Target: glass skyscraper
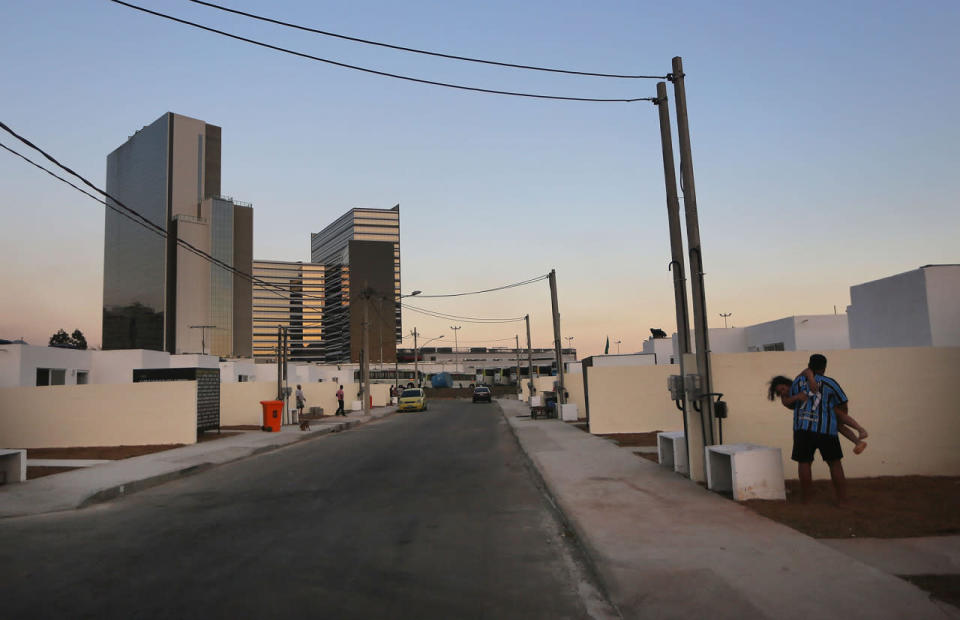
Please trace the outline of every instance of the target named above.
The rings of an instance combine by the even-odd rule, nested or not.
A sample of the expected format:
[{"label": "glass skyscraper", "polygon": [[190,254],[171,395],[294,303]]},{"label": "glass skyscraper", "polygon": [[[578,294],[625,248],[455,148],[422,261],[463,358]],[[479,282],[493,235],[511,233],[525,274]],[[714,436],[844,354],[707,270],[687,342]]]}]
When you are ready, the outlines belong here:
[{"label": "glass skyscraper", "polygon": [[358,361],[359,355],[363,305],[361,297],[371,304],[366,308],[371,324],[371,361],[380,358],[391,362],[395,355],[396,343],[402,336],[400,305],[400,243],[399,204],[390,209],[353,208],[317,234],[311,234],[311,263],[323,265],[325,272],[324,312],[321,322],[326,362]]},{"label": "glass skyscraper", "polygon": [[252,207],[220,196],[220,127],[169,112],[137,132],[107,157],[107,192],[130,209],[138,212],[165,232],[165,238],[137,224],[119,212],[123,210],[110,198],[105,220],[103,349],[144,348],[179,353],[207,352],[224,356],[251,356],[250,308],[251,292],[249,280],[213,264],[177,245],[178,237],[248,275],[252,268]]}]

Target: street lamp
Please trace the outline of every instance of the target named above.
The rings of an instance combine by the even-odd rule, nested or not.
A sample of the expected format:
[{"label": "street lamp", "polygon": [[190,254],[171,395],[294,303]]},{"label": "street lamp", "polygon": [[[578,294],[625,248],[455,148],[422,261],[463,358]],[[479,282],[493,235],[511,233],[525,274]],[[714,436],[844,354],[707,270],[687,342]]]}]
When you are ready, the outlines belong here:
[{"label": "street lamp", "polygon": [[403,295],[399,296],[402,298],[411,297],[418,295],[419,295],[423,292],[419,290],[414,290],[414,291],[407,295]]},{"label": "street lamp", "polygon": [[727,328],[727,318],[731,316],[732,316],[733,313],[719,313],[720,316],[724,318],[724,327]]},{"label": "street lamp", "polygon": [[564,338],[568,341],[568,345],[567,348],[571,348],[572,340],[576,337],[572,337],[566,337]]},{"label": "street lamp", "polygon": [[415,371],[415,377],[417,381],[418,387],[422,387],[418,370],[418,357],[419,359],[418,350],[423,349],[423,346],[435,340],[441,339],[445,336],[442,333],[440,336],[430,339],[426,341],[418,347],[415,347],[414,351]]},{"label": "street lamp", "polygon": [[623,340],[618,340],[616,341],[617,349],[617,353],[619,356],[620,352],[620,345],[622,341]]}]

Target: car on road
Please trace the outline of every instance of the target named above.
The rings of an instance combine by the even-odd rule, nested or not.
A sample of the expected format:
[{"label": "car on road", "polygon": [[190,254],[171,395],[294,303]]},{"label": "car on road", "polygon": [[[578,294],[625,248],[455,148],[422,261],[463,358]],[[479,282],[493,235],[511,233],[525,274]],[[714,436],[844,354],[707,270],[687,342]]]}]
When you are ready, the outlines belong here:
[{"label": "car on road", "polygon": [[478,386],[474,389],[473,396],[473,401],[474,403],[483,401],[488,402],[492,402],[492,393],[489,387],[483,386]]},{"label": "car on road", "polygon": [[425,411],[427,408],[425,391],[421,388],[407,388],[401,392],[398,402],[398,411]]}]

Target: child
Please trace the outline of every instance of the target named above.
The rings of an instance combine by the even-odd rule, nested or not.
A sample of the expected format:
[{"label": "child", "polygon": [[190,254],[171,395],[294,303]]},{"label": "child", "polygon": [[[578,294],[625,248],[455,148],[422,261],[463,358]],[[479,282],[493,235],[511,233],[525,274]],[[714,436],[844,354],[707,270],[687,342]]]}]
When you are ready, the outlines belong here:
[{"label": "child", "polygon": [[[805,380],[801,385],[801,391],[791,397],[789,393],[793,382],[786,377],[780,376],[775,377],[771,380],[768,394],[768,398],[773,401],[776,396],[781,398],[781,402],[785,407],[793,408],[794,404],[799,401],[805,403],[801,408],[801,412],[813,412],[819,404],[820,399],[819,384],[816,380],[814,372],[808,367],[801,373]],[[855,444],[853,451],[857,456],[866,449],[867,443],[863,440],[868,437],[868,432],[848,414],[837,409],[835,413],[837,418],[838,432]],[[805,383],[807,390],[803,389]],[[857,433],[851,429],[857,429]]]}]

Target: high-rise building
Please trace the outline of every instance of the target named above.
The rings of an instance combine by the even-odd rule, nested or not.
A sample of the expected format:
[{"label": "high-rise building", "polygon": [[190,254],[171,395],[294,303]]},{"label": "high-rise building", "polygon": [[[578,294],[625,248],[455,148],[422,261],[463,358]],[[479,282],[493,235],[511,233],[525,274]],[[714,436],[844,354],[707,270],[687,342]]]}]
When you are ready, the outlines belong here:
[{"label": "high-rise building", "polygon": [[218,356],[251,356],[251,289],[249,279],[201,257],[177,244],[179,238],[240,272],[249,274],[252,269],[252,237],[253,215],[251,205],[220,196],[221,129],[202,121],[169,112],[140,130],[107,157],[107,193],[166,231],[166,239],[108,208],[105,219],[103,349],[145,348],[176,353],[208,352]]},{"label": "high-rise building", "polygon": [[310,263],[255,260],[253,264],[253,354],[254,358],[266,361],[276,359],[278,348],[278,327],[288,328],[288,358],[293,361],[321,361],[325,359],[321,327],[324,309],[324,266]]},{"label": "high-rise building", "polygon": [[390,209],[353,208],[319,233],[311,234],[311,262],[324,266],[324,309],[321,324],[326,362],[359,362],[365,313],[369,322],[370,360],[391,362],[395,359],[396,343],[402,336],[400,308],[400,257],[399,204]]}]

